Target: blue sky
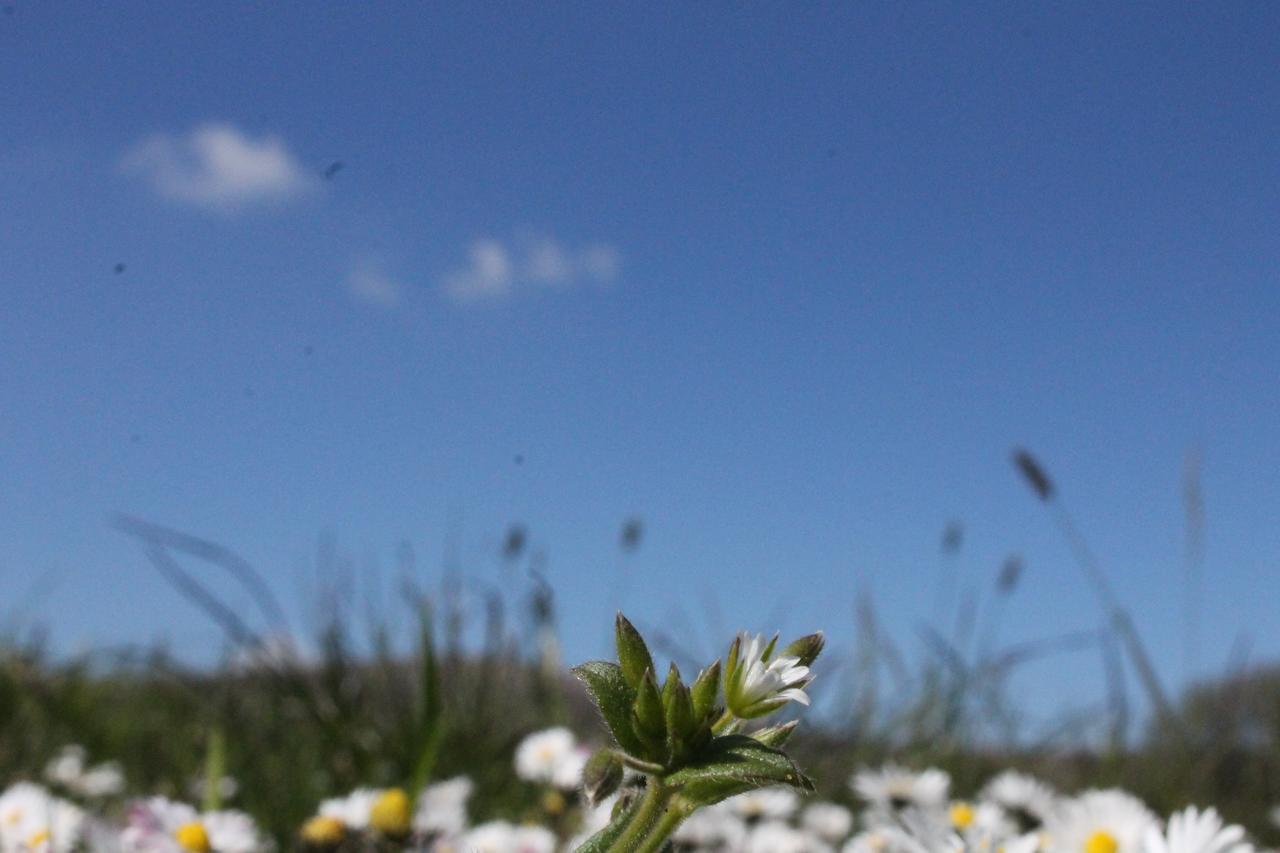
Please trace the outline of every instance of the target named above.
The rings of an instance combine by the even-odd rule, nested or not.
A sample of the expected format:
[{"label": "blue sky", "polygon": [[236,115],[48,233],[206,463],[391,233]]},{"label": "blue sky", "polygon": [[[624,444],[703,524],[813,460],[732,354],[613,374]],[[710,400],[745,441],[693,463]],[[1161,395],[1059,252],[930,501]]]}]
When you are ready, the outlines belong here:
[{"label": "blue sky", "polygon": [[[670,625],[681,608],[703,627],[713,597],[728,629],[827,629],[835,645],[852,643],[854,594],[869,590],[890,630],[909,648],[936,601],[942,528],[961,519],[960,583],[986,589],[1007,553],[1022,553],[1028,570],[998,629],[1011,642],[1096,626],[1100,618],[1055,527],[1009,466],[1010,448],[1026,444],[1046,462],[1173,685],[1183,678],[1183,458],[1201,448],[1207,524],[1200,672],[1218,671],[1242,635],[1256,660],[1280,653],[1274,615],[1280,535],[1278,215],[1280,211],[1280,12],[1271,4],[566,4],[558,9],[476,4],[48,4],[9,0],[0,26],[0,565],[12,621],[48,624],[63,648],[165,638],[184,655],[210,657],[219,637],[105,520],[121,510],[222,542],[250,559],[294,603],[307,600],[304,566],[326,530],[362,565],[392,566],[397,542],[411,540],[430,579],[454,546],[467,573],[497,581],[503,529],[520,521],[547,556],[569,659],[605,654],[611,610],[622,603],[641,625]],[[1103,681],[1094,652],[1032,666],[1018,681],[1022,697],[1041,709],[1097,699]],[[623,560],[616,546],[620,523],[635,514],[647,525],[642,549]]]}]

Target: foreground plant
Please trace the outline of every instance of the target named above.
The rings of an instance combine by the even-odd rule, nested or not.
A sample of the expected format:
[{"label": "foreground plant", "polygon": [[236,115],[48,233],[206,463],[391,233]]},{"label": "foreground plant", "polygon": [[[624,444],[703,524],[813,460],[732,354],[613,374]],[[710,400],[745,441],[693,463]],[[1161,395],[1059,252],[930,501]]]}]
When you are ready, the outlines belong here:
[{"label": "foreground plant", "polygon": [[[745,734],[738,731],[744,721],[765,718],[792,701],[809,704],[804,689],[812,679],[809,667],[825,645],[821,632],[798,639],[775,655],[776,640],[740,635],[732,644],[722,671],[719,659],[701,671],[688,687],[673,663],[660,688],[648,646],[633,625],[619,613],[616,623],[617,663],[593,661],[574,668],[597,705],[615,745],[599,751],[586,766],[583,785],[592,802],[600,802],[622,788],[610,824],[579,847],[580,853],[640,853],[659,850],[680,824],[698,809],[764,786],[786,785],[809,793],[814,785],[781,749],[797,724],[793,722]],[[642,775],[642,784],[623,787],[625,766]]]}]

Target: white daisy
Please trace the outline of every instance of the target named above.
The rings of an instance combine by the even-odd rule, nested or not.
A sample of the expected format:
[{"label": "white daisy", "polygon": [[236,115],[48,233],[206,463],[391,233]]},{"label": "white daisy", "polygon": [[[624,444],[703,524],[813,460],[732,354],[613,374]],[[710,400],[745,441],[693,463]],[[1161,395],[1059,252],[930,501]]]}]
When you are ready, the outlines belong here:
[{"label": "white daisy", "polygon": [[428,835],[439,835],[450,837],[460,834],[467,826],[467,803],[474,789],[474,783],[468,777],[461,776],[427,786],[419,795],[413,819],[413,830]]},{"label": "white daisy", "polygon": [[990,780],[980,793],[980,800],[993,803],[999,806],[1021,834],[1037,830],[1049,820],[1057,806],[1059,798],[1052,788],[1034,777],[1014,771],[1004,771]]},{"label": "white daisy", "polygon": [[1144,838],[1144,853],[1248,853],[1254,848],[1244,840],[1245,833],[1243,828],[1237,825],[1226,825],[1215,809],[1209,808],[1203,811],[1192,806],[1171,816],[1166,830],[1163,834],[1155,824],[1149,827]]},{"label": "white daisy", "polygon": [[796,792],[789,788],[769,787],[749,791],[735,796],[725,801],[727,807],[744,820],[787,820],[797,810],[799,798]]},{"label": "white daisy", "polygon": [[947,808],[950,783],[949,774],[939,769],[931,768],[922,772],[914,772],[891,763],[875,770],[861,770],[850,779],[850,784],[856,794],[868,803],[874,817],[881,818],[893,815],[910,808],[942,815]]},{"label": "white daisy", "polygon": [[340,821],[349,829],[360,831],[368,828],[372,807],[382,793],[378,789],[360,788],[353,791],[345,797],[329,799],[322,802],[318,811],[319,816],[335,818]]},{"label": "white daisy", "polygon": [[802,814],[800,823],[807,831],[828,842],[837,843],[848,837],[853,825],[853,815],[850,810],[838,804],[826,802],[817,802],[807,807]]},{"label": "white daisy", "polygon": [[515,769],[518,777],[526,781],[540,783],[553,783],[558,772],[563,773],[563,765],[575,759],[576,738],[568,728],[555,727],[531,734],[522,740],[515,751]]},{"label": "white daisy", "polygon": [[1111,789],[1087,791],[1063,803],[1045,826],[1049,850],[1053,853],[1140,853],[1146,832],[1155,822],[1155,818],[1140,800],[1123,791]]}]

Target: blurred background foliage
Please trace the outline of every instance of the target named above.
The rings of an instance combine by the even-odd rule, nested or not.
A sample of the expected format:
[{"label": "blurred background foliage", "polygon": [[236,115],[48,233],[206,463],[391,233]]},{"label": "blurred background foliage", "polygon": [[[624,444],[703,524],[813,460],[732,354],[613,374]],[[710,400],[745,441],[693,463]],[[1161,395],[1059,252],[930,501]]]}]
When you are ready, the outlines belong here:
[{"label": "blurred background foliage", "polygon": [[[45,764],[64,744],[81,744],[95,761],[117,759],[125,771],[129,791],[244,808],[280,840],[286,840],[323,800],[362,786],[418,788],[428,781],[466,774],[476,782],[472,818],[544,816],[541,792],[512,773],[512,752],[525,734],[563,723],[591,742],[602,736],[590,704],[559,656],[554,589],[523,525],[511,525],[500,545],[501,583],[487,583],[448,565],[428,589],[407,545],[402,546],[397,595],[381,609],[356,604],[353,566],[326,537],[317,549],[313,636],[252,630],[249,624],[279,625],[281,609],[255,571],[226,547],[123,515],[113,524],[137,540],[160,575],[225,632],[226,648],[221,665],[201,669],[179,662],[163,648],[100,650],[68,657],[52,653],[41,629],[12,621],[0,644],[0,781],[39,777]],[[1012,554],[995,573],[983,607],[973,598],[941,602],[936,620],[919,627],[915,654],[884,629],[871,596],[850,590],[855,641],[850,648],[830,648],[818,666],[817,713],[808,715],[791,749],[827,798],[849,802],[847,781],[855,768],[890,761],[949,770],[955,796],[970,795],[999,770],[1011,767],[1031,772],[1066,791],[1112,786],[1128,788],[1163,814],[1188,804],[1213,805],[1268,844],[1280,842],[1269,813],[1280,801],[1280,666],[1237,667],[1167,699],[1154,672],[1144,672],[1144,649],[1125,611],[1102,594],[1099,628],[1064,636],[999,645],[995,628],[1024,571],[1021,557]],[[1010,680],[1022,665],[1090,648],[1101,655],[1108,675],[1101,700],[1033,724],[1010,698]],[[1104,578],[1038,462],[1020,450],[1013,460],[1035,495],[1056,513],[1091,582]],[[659,651],[692,673],[722,650],[690,650],[667,625],[643,626]],[[251,618],[210,591],[206,571],[223,571],[246,591],[259,613]],[[618,547],[634,551],[644,538],[641,520],[623,520]],[[963,547],[963,525],[952,521],[940,537],[944,555]],[[1130,696],[1129,677],[1139,686],[1137,703]],[[224,773],[234,784],[214,784]]]}]

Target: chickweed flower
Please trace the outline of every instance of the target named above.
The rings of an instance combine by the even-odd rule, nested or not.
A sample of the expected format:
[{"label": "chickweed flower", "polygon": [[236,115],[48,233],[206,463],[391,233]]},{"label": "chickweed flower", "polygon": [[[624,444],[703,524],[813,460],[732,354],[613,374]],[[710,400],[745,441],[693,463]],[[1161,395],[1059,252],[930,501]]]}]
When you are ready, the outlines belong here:
[{"label": "chickweed flower", "polygon": [[738,719],[750,719],[766,716],[793,700],[807,706],[811,701],[803,689],[812,679],[808,665],[803,664],[799,655],[784,654],[772,658],[777,636],[766,643],[762,635],[753,636],[743,633],[736,638],[731,646],[726,666],[725,697],[727,707]]}]

